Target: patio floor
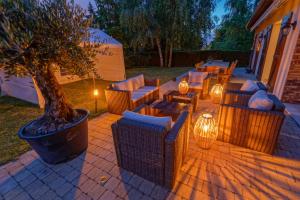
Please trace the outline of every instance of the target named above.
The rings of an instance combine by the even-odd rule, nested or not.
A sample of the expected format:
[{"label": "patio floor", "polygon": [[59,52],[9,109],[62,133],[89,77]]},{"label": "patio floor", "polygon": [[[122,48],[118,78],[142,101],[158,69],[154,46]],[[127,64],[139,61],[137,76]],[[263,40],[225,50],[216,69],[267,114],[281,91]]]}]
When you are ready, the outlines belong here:
[{"label": "patio floor", "polygon": [[[276,153],[272,156],[217,141],[210,150],[202,150],[198,148],[191,138],[188,158],[182,168],[176,184],[171,192],[127,171],[120,169],[116,164],[116,158],[113,145],[112,135],[110,127],[121,116],[106,113],[89,122],[89,146],[87,151],[77,158],[66,163],[53,166],[46,164],[39,159],[35,152],[31,151],[27,152],[17,160],[0,167],[0,199],[102,199],[106,200],[115,199],[241,199],[300,199],[300,129],[293,120],[287,118],[282,129]],[[207,100],[203,100],[199,105],[198,111],[194,116],[193,122],[201,111],[215,111],[216,105],[212,104]],[[103,183],[101,179],[102,175],[108,178],[107,182]]]}]

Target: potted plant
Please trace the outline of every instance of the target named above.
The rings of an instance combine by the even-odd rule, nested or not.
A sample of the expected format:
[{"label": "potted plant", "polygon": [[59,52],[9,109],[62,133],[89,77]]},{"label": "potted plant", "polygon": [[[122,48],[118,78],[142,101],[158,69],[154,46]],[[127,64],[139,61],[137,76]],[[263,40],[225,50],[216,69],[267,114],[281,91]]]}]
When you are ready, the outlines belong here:
[{"label": "potted plant", "polygon": [[42,94],[45,100],[45,107],[43,116],[27,124],[19,130],[19,137],[27,141],[43,160],[49,163],[59,163],[78,155],[86,149],[88,144],[88,111],[81,109],[73,109],[67,100],[61,86],[58,82],[55,75],[55,71],[59,68],[71,75],[77,75],[81,77],[95,72],[94,68],[93,57],[95,53],[93,46],[84,41],[88,41],[89,33],[89,28],[91,20],[87,18],[83,9],[73,3],[69,3],[65,0],[20,0],[16,1],[8,0],[2,0],[0,4],[0,69],[4,70],[6,76],[31,76],[36,83]]}]

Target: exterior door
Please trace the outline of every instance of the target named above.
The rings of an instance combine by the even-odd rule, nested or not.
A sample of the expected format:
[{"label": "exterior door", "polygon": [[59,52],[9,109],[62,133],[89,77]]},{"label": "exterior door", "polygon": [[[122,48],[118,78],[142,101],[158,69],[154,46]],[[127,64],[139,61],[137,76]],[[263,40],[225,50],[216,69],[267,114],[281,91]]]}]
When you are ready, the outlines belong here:
[{"label": "exterior door", "polygon": [[291,22],[293,13],[288,14],[290,15],[285,16],[283,20],[282,21],[281,27],[277,43],[276,49],[274,55],[269,78],[268,83],[270,90],[270,92],[273,92],[277,77],[280,65],[282,58],[285,45],[287,38],[288,35],[284,34],[283,28],[289,23]]},{"label": "exterior door", "polygon": [[263,40],[264,40],[263,44],[262,49],[260,60],[258,64],[258,68],[257,79],[260,80],[261,80],[262,74],[264,67],[266,57],[267,53],[270,40],[272,29],[273,26],[271,25],[269,26],[268,26],[266,30],[264,32]]}]

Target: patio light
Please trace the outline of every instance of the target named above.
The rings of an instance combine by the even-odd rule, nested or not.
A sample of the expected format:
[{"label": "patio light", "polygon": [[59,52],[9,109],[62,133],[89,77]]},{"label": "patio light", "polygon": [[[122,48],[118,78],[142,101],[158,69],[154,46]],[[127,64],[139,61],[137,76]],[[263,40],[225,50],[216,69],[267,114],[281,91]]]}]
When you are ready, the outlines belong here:
[{"label": "patio light", "polygon": [[215,84],[212,88],[210,94],[210,95],[212,99],[213,103],[220,103],[222,97],[223,91],[223,86],[220,84]]},{"label": "patio light", "polygon": [[194,138],[196,142],[199,147],[204,149],[208,149],[212,146],[213,142],[217,139],[217,133],[218,135],[217,128],[217,127],[214,119],[211,113],[203,113],[198,119],[195,125],[194,130]]},{"label": "patio light", "polygon": [[291,29],[295,30],[297,23],[297,21],[292,22],[294,23],[288,23],[285,25],[284,26],[282,29],[284,35],[286,36],[290,33]]},{"label": "patio light", "polygon": [[189,87],[189,85],[187,81],[184,80],[180,82],[178,86],[178,89],[179,93],[183,95],[188,93]]},{"label": "patio light", "polygon": [[95,113],[97,113],[97,102],[99,93],[98,89],[94,89],[93,93],[95,101]]}]

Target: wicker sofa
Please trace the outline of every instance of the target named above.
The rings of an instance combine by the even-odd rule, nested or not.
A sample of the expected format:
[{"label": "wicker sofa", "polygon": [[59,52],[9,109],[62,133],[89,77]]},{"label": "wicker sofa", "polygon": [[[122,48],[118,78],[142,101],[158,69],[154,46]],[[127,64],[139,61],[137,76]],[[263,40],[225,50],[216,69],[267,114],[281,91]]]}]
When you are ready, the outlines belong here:
[{"label": "wicker sofa", "polygon": [[248,106],[248,102],[251,96],[251,95],[243,93],[229,93],[224,93],[220,106],[219,113],[218,136],[218,140],[265,153],[272,154],[276,146],[277,141],[279,133],[285,117],[284,113],[285,107],[276,96],[272,95],[267,96],[272,100],[274,105],[272,110],[268,111],[264,110],[249,108]]},{"label": "wicker sofa", "polygon": [[[117,161],[119,166],[144,178],[155,183],[170,189],[174,186],[175,181],[187,152],[186,140],[188,139],[188,134],[190,120],[189,111],[187,110],[183,110],[178,117],[171,129],[167,130],[165,127],[148,123],[127,119],[123,117],[112,125],[113,139],[117,157]],[[149,114],[146,108],[146,113],[145,110],[140,113]]]},{"label": "wicker sofa", "polygon": [[110,84],[105,91],[105,95],[108,108],[108,112],[115,114],[121,115],[125,110],[132,110],[141,105],[147,103],[151,103],[159,98],[159,79],[147,80],[142,74],[137,76],[118,83]]}]

